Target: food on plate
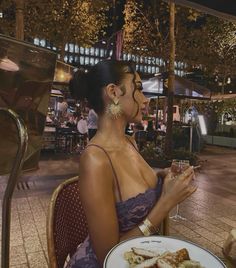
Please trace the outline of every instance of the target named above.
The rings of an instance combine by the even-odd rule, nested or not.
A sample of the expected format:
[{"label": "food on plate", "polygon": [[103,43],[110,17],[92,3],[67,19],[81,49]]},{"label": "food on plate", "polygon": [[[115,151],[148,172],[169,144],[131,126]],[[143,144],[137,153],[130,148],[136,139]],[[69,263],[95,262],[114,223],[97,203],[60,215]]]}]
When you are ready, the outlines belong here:
[{"label": "food on plate", "polygon": [[134,247],[130,249],[132,250],[131,251],[125,252],[124,256],[125,260],[127,260],[129,264],[129,268],[204,268],[200,263],[196,261],[190,260],[189,254],[186,248],[183,248],[175,252],[165,251],[164,253],[160,254],[160,252],[155,251],[143,248],[138,248]]}]

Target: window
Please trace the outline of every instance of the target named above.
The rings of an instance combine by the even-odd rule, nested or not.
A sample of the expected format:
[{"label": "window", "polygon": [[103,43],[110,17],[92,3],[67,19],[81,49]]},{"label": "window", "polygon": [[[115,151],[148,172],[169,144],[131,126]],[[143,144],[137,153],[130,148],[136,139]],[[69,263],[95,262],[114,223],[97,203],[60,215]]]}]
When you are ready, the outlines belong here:
[{"label": "window", "polygon": [[66,43],[65,47],[65,51],[68,51],[68,44]]},{"label": "window", "polygon": [[97,56],[98,58],[99,54],[99,48],[95,48],[95,56]]},{"label": "window", "polygon": [[80,65],[84,65],[84,56],[80,56]]},{"label": "window", "polygon": [[96,65],[99,61],[99,59],[97,58],[95,58],[95,63]]},{"label": "window", "polygon": [[40,46],[45,47],[46,43],[47,42],[43,39],[41,39],[40,42]]},{"label": "window", "polygon": [[156,58],[156,64],[159,65],[160,65],[160,59],[158,58]]},{"label": "window", "polygon": [[69,52],[73,53],[74,51],[74,44],[69,44]]},{"label": "window", "polygon": [[68,58],[67,54],[64,58],[64,61],[67,62],[68,62]]},{"label": "window", "polygon": [[89,57],[85,57],[85,65],[88,65],[89,63]]},{"label": "window", "polygon": [[94,58],[92,56],[90,59],[90,65],[94,65]]},{"label": "window", "polygon": [[78,63],[79,62],[79,58],[80,57],[76,56],[74,58],[75,63]]},{"label": "window", "polygon": [[91,47],[90,50],[90,55],[92,55],[93,56],[95,51],[94,47]]},{"label": "window", "polygon": [[151,66],[148,66],[148,73],[151,73],[152,71],[152,70]]},{"label": "window", "polygon": [[139,67],[141,73],[142,72],[144,71],[143,66],[144,65],[140,65]]},{"label": "window", "polygon": [[35,45],[39,45],[40,43],[38,38],[34,38],[34,43]]},{"label": "window", "polygon": [[155,73],[155,69],[156,69],[153,65],[152,67],[152,71],[150,72]]},{"label": "window", "polygon": [[127,60],[131,60],[131,54],[128,53],[127,56]]},{"label": "window", "polygon": [[159,67],[156,67],[156,71],[154,72],[159,73]]},{"label": "window", "polygon": [[145,72],[146,74],[148,69],[146,65],[144,67],[144,74]]},{"label": "window", "polygon": [[143,57],[141,55],[140,57],[140,63],[143,63],[144,61]]},{"label": "window", "polygon": [[80,47],[80,54],[82,54],[83,56],[84,52],[84,48],[82,47]]},{"label": "window", "polygon": [[104,49],[100,49],[100,57],[104,57]]},{"label": "window", "polygon": [[89,55],[90,51],[89,52],[90,49],[89,48],[85,48],[85,55]]},{"label": "window", "polygon": [[69,57],[69,62],[72,63],[73,63],[74,59],[72,55],[70,56]]},{"label": "window", "polygon": [[75,53],[79,53],[79,49],[78,45],[75,45]]},{"label": "window", "polygon": [[127,56],[124,52],[122,56],[123,60],[126,60],[126,56]]}]

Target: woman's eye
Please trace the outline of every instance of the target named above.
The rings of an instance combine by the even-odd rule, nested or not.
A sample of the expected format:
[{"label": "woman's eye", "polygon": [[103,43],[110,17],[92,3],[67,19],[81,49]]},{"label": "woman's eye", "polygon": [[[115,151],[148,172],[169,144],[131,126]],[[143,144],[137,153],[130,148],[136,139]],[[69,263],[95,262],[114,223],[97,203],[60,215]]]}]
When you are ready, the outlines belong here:
[{"label": "woman's eye", "polygon": [[137,84],[139,85],[136,85],[136,90],[142,91],[143,90],[143,86],[141,84]]}]

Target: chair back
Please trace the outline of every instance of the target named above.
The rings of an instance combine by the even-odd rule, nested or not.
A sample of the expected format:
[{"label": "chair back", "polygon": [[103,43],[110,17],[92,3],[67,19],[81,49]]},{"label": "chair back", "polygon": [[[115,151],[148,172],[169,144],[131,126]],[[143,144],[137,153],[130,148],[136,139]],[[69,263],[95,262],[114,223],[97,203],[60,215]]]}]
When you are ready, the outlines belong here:
[{"label": "chair back", "polygon": [[49,268],[63,268],[65,262],[68,255],[72,256],[75,252],[79,244],[84,241],[88,234],[88,230],[86,218],[80,199],[79,194],[78,181],[78,177],[74,177],[60,184],[54,192],[51,199],[50,204],[48,217],[47,222],[47,237],[49,260]]}]

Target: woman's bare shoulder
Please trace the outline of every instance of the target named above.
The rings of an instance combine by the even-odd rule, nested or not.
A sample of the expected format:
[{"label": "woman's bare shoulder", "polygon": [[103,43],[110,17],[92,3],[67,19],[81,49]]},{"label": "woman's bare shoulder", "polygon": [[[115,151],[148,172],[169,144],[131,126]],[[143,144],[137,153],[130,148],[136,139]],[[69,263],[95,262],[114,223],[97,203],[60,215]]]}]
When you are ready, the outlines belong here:
[{"label": "woman's bare shoulder", "polygon": [[112,170],[110,167],[110,162],[108,157],[104,151],[100,148],[96,146],[88,146],[81,155],[79,165],[79,173],[80,177],[85,178],[90,181],[95,179],[96,178],[102,178],[99,180],[109,180],[112,176]]}]

